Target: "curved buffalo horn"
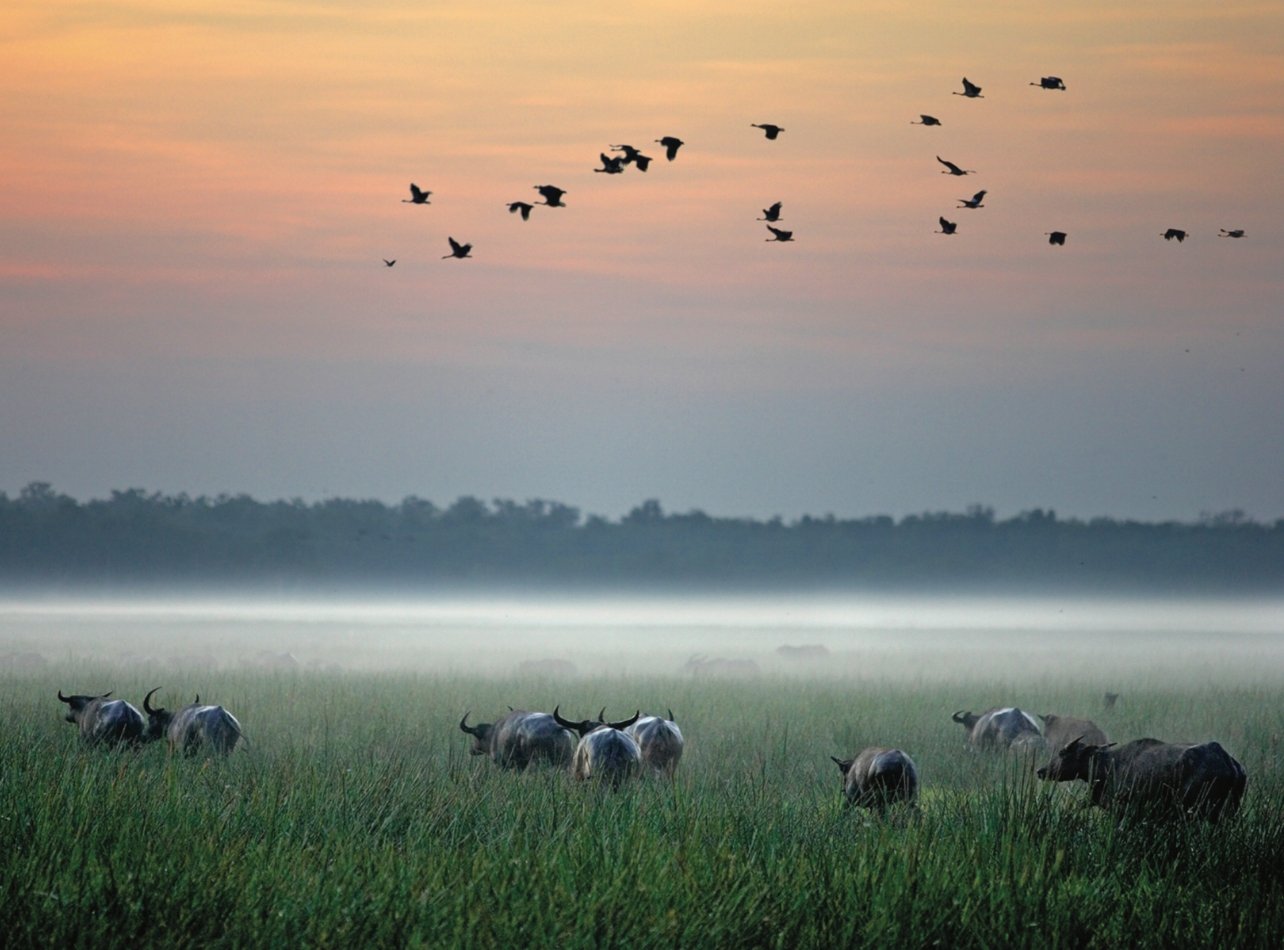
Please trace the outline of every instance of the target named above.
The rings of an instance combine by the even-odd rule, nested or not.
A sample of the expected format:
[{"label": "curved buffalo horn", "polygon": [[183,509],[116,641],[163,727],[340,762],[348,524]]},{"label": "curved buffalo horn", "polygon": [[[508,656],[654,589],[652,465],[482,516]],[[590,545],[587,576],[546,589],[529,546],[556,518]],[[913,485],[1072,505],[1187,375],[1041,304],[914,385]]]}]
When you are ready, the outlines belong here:
[{"label": "curved buffalo horn", "polygon": [[70,704],[72,698],[64,696],[59,688],[57,695],[59,700],[65,703]]},{"label": "curved buffalo horn", "polygon": [[163,707],[158,709],[151,708],[150,699],[161,687],[157,687],[148,692],[144,698],[143,707],[144,712],[151,715],[160,713],[164,711]]},{"label": "curved buffalo horn", "polygon": [[194,700],[193,701],[193,705],[198,705],[200,702],[199,694],[195,694]]},{"label": "curved buffalo horn", "polygon": [[629,719],[616,722],[603,723],[613,729],[619,730],[623,730],[634,724],[640,717],[640,709]]},{"label": "curved buffalo horn", "polygon": [[966,722],[965,715],[961,710],[955,712],[952,717],[952,721],[962,724]]},{"label": "curved buffalo horn", "polygon": [[674,722],[675,720],[671,708],[667,709],[667,717],[670,722]]},{"label": "curved buffalo horn", "polygon": [[460,721],[459,726],[460,730],[471,735],[476,735],[476,727],[469,727],[466,722],[469,715],[470,715],[470,711],[466,711]]},{"label": "curved buffalo horn", "polygon": [[554,708],[553,717],[558,724],[564,728],[574,731],[579,734],[583,733],[584,722],[573,722],[560,716],[560,704]]},{"label": "curved buffalo horn", "polygon": [[605,707],[602,707],[596,720],[600,723],[605,723]]}]

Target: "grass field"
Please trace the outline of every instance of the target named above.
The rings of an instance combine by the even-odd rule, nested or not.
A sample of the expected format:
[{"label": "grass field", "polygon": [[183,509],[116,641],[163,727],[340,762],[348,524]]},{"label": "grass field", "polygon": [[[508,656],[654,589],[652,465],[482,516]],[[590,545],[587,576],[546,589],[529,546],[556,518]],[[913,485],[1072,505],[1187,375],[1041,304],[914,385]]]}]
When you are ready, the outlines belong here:
[{"label": "grass field", "polygon": [[[0,671],[0,930],[9,946],[859,946],[1276,946],[1284,929],[1284,671],[1273,643],[1221,645],[1187,655],[1178,678],[1169,662],[1108,667],[1099,656],[1053,651],[1042,665],[1024,658],[995,672],[951,660],[944,635],[931,668],[868,646],[804,668],[771,666],[757,644],[780,642],[777,632],[739,642],[764,660],[760,676],[731,680],[661,671],[683,655],[681,641],[651,670],[634,653],[628,674],[610,674],[606,647],[577,676],[554,680],[513,673],[516,641],[488,638],[486,670],[418,668],[404,661],[380,670],[326,666],[272,673],[238,664],[188,669],[161,656],[121,664],[101,656],[113,628],[99,631],[98,650],[66,650],[43,669]],[[1218,824],[1124,825],[1085,804],[1084,787],[1037,784],[1020,761],[966,751],[951,712],[1000,703],[1095,718],[1114,738],[1218,739],[1249,772],[1248,795],[1238,818]],[[464,709],[487,721],[511,704],[581,716],[672,708],[689,743],[675,784],[645,780],[612,795],[549,770],[510,774],[466,753],[469,741],[455,726]],[[54,693],[112,688],[138,705],[146,689],[164,684],[161,700],[175,708],[193,691],[236,712],[251,740],[226,760],[168,758],[161,744],[129,752],[81,748]],[[830,760],[875,743],[901,746],[918,762],[924,793],[918,815],[881,819],[840,807],[839,772]],[[8,648],[41,642],[40,630],[10,622]],[[392,650],[386,634],[366,631],[366,651]],[[1122,693],[1114,710],[1102,710],[1103,687]]]}]

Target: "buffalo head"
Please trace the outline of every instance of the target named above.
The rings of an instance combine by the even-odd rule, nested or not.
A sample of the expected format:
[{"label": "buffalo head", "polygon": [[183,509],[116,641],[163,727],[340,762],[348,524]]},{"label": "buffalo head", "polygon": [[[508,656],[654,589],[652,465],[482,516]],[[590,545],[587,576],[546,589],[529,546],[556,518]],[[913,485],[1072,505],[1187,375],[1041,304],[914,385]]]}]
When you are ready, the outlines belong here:
[{"label": "buffalo head", "polygon": [[467,720],[470,713],[466,711],[459,724],[460,730],[473,737],[473,746],[468,752],[472,755],[489,755],[491,751],[491,739],[494,732],[494,723],[481,723],[475,726],[468,726]]}]

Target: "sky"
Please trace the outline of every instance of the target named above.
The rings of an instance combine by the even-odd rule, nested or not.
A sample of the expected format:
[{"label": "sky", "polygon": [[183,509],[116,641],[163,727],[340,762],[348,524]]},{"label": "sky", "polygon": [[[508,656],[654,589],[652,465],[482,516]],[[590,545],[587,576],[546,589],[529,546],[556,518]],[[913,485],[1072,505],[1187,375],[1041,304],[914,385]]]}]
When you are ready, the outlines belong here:
[{"label": "sky", "polygon": [[[613,518],[654,497],[668,510],[755,517],[900,515],[989,504],[1005,515],[1040,506],[1070,517],[1188,518],[1236,508],[1260,519],[1284,518],[1284,4],[1189,2],[700,2],[246,2],[9,0],[0,33],[0,492],[41,480],[80,499],[124,489],[284,498],[552,499]],[[599,153],[626,142],[656,157],[647,173],[595,174]],[[526,223],[505,209],[541,183],[566,188],[565,208],[536,207]],[[761,211],[778,200],[793,242],[769,242]],[[446,260],[448,235],[474,245],[470,260]],[[672,163],[653,141],[669,134],[686,142]],[[433,192],[429,206],[405,203],[411,181]],[[941,173],[938,155],[977,172],[960,178]],[[1047,74],[1065,79],[1065,92],[1029,85]],[[982,87],[982,99],[958,97],[964,75]],[[751,123],[776,123],[786,130],[770,142]],[[1190,232],[1183,244],[1159,237],[1170,226]],[[955,235],[936,234],[942,214],[959,225]],[[984,208],[957,206],[984,187]],[[942,126],[911,125],[923,112]]]}]

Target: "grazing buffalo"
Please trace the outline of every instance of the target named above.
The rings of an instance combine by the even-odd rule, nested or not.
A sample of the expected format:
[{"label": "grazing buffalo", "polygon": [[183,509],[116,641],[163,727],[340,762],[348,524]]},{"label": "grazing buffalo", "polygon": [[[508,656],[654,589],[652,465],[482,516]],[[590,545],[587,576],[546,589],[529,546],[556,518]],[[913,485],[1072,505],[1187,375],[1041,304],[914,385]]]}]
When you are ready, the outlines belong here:
[{"label": "grazing buffalo", "polygon": [[911,758],[901,750],[868,746],[853,759],[843,760],[831,756],[843,774],[843,785],[845,804],[880,810],[897,802],[916,804],[918,792],[917,769]]},{"label": "grazing buffalo", "polygon": [[570,721],[560,717],[560,706],[554,709],[554,716],[559,725],[581,735],[574,756],[573,774],[578,780],[595,779],[616,788],[641,771],[641,751],[636,740],[625,731],[635,724],[640,717],[640,710],[629,719],[617,722],[604,722],[604,709],[597,720]]},{"label": "grazing buffalo", "polygon": [[1042,721],[1044,738],[1049,751],[1055,753],[1077,738],[1088,744],[1105,745],[1110,742],[1104,731],[1090,720],[1051,714],[1040,714],[1038,718]]},{"label": "grazing buffalo", "polygon": [[68,705],[65,721],[78,725],[81,738],[88,744],[136,744],[142,740],[145,726],[143,717],[139,710],[126,701],[118,699],[110,700],[111,691],[98,696],[84,695],[63,696],[60,689],[57,694],[60,701]]},{"label": "grazing buffalo", "polygon": [[1149,809],[1152,814],[1187,815],[1214,820],[1237,811],[1246,788],[1246,774],[1244,768],[1216,742],[1197,744],[1176,744],[1145,737],[1121,746],[1086,743],[1076,739],[1055,753],[1048,765],[1037,770],[1038,778],[1050,781],[1083,780],[1089,784],[1092,802],[1100,807],[1124,809]]},{"label": "grazing buffalo", "polygon": [[184,755],[191,756],[204,749],[226,755],[231,753],[239,740],[245,737],[240,724],[233,715],[221,706],[200,704],[199,696],[189,705],[174,713],[163,708],[152,708],[150,699],[159,688],[154,688],[144,698],[144,708],[149,720],[145,741],[155,741],[164,736],[168,738],[168,749],[170,754],[181,748]]},{"label": "grazing buffalo", "polygon": [[636,741],[640,749],[641,763],[656,773],[672,779],[684,750],[684,738],[669,709],[667,718],[650,715],[641,717],[625,731]]},{"label": "grazing buffalo", "polygon": [[957,712],[952,716],[953,721],[964,726],[968,733],[969,742],[975,747],[981,749],[1012,749],[1018,751],[1033,751],[1042,747],[1042,735],[1038,722],[1028,714],[1016,707],[1001,707],[988,710],[982,714]]},{"label": "grazing buffalo", "polygon": [[489,756],[499,767],[523,770],[533,762],[542,761],[558,767],[570,766],[574,750],[576,738],[547,713],[512,710],[493,723],[481,723],[471,727],[467,723],[469,713],[465,713],[459,724],[460,730],[472,736],[474,742],[469,754]]}]

